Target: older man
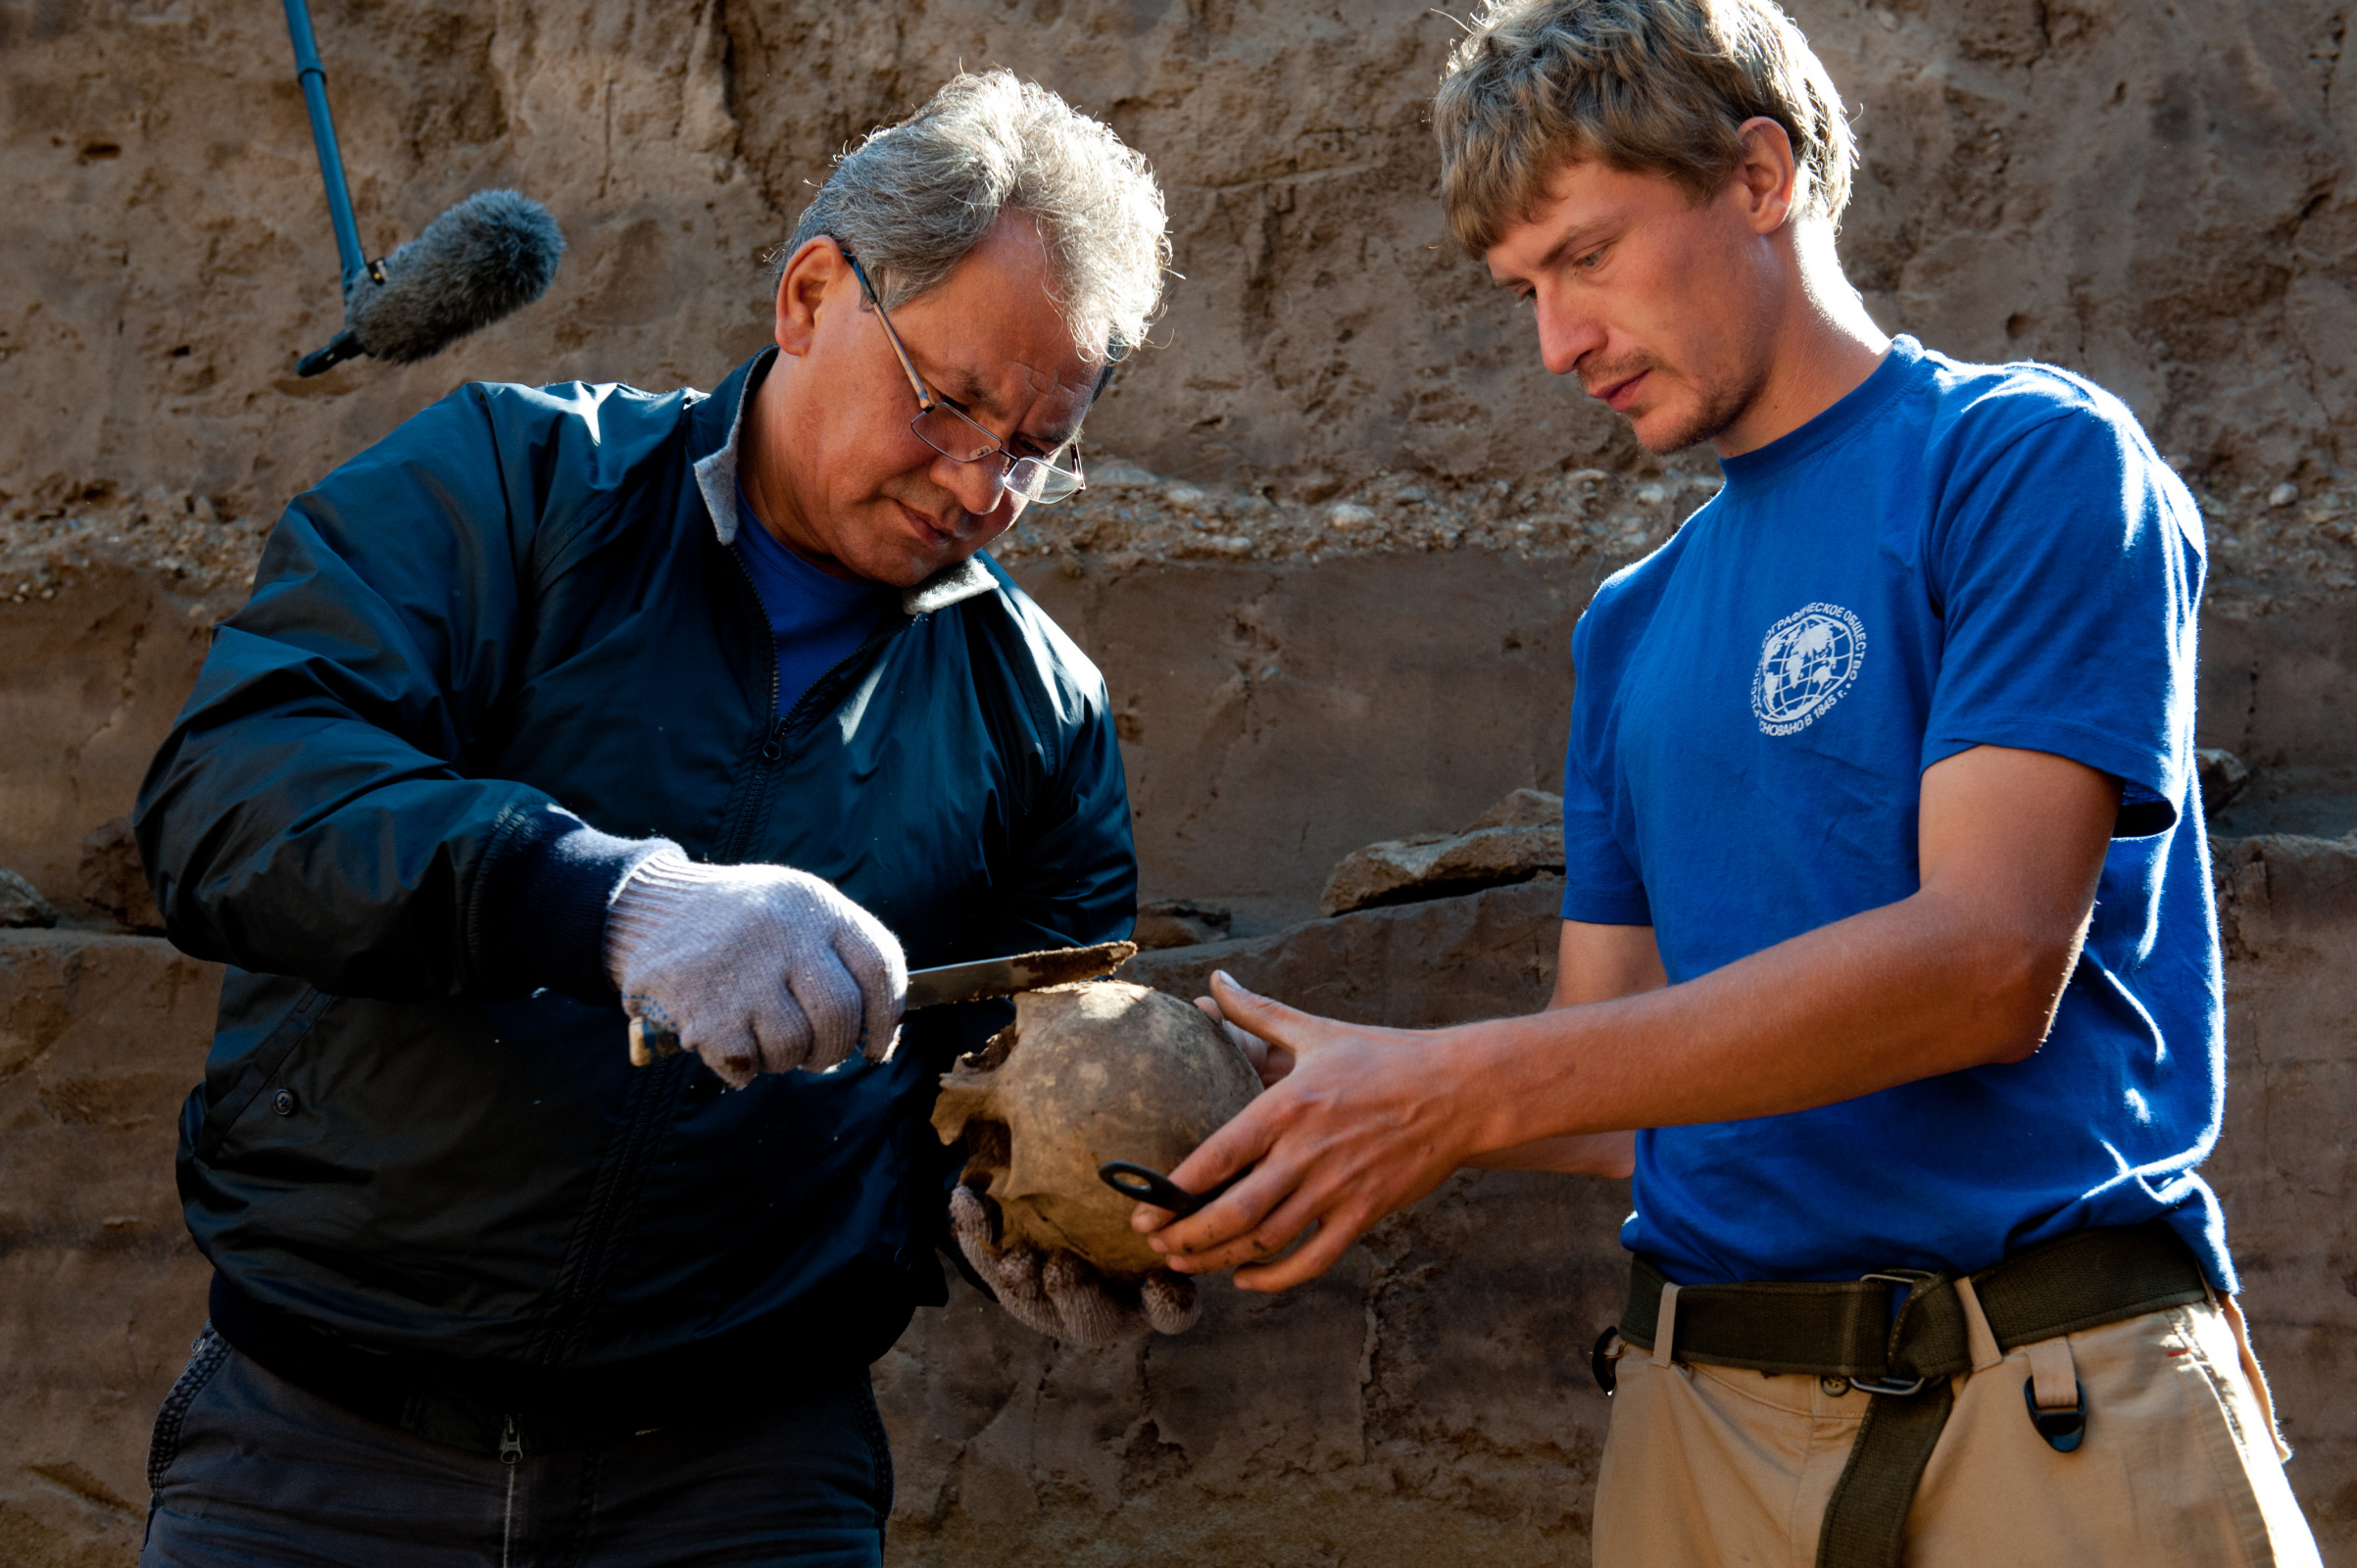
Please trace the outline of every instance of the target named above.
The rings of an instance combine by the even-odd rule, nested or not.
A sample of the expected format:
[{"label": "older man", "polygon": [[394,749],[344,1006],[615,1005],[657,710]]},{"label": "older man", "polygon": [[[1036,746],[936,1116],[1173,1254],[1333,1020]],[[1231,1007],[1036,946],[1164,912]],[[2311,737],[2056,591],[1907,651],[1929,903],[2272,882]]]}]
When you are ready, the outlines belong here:
[{"label": "older man", "polygon": [[2195,616],[2204,566],[2200,514],[2127,409],[2096,386],[2048,367],[1964,365],[1879,330],[1841,271],[1834,241],[1854,160],[1840,97],[1802,35],[1770,0],[1492,0],[1459,47],[1435,107],[1454,233],[1531,310],[1540,351],[1660,453],[1709,441],[1728,483],[1666,546],[1603,584],[1575,634],[1559,980],[1549,1012],[1425,1035],[1344,1027],[1216,985],[1225,1014],[1268,1042],[1273,1089],[1173,1173],[1191,1191],[1251,1174],[1157,1242],[1188,1269],[1242,1263],[1240,1285],[1279,1290],[1324,1269],[1366,1226],[1468,1163],[1636,1175],[1629,1305],[1596,1363],[1615,1400],[1595,1516],[1598,1564],[2031,1565],[2314,1564],[2316,1551],[2286,1486],[2214,1197],[2195,1172],[2217,1135],[2224,1076],[2220,962],[2191,749]]},{"label": "older man", "polygon": [[[141,797],[140,839],[174,941],[229,965],[215,1051],[184,1114],[178,1171],[190,1230],[215,1268],[210,1327],[157,1422],[147,1562],[878,1562],[891,1469],[866,1369],[943,1285],[932,1253],[951,1183],[925,1115],[946,1058],[995,1026],[990,1007],[901,1016],[906,956],[923,965],[1122,935],[1134,912],[1134,868],[1120,762],[1097,671],[980,551],[1021,513],[1080,488],[1077,436],[1094,395],[1156,310],[1167,252],[1160,197],[1140,157],[1049,93],[1003,74],[965,77],[843,159],[781,254],[774,344],[707,396],[590,385],[464,387],[296,499],[272,536],[251,604],[226,624]],[[1194,1303],[1183,1281],[1118,1300],[1068,1259],[1002,1256],[967,1213],[961,1239],[1025,1320],[1052,1332],[1185,1327]],[[687,1054],[630,1067],[626,1013],[680,1035]]]}]

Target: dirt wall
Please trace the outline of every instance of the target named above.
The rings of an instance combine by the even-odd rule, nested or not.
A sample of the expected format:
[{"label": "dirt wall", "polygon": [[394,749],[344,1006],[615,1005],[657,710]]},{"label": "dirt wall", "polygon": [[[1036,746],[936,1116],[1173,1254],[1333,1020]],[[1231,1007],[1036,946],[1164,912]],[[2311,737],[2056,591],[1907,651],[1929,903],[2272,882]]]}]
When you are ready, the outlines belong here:
[{"label": "dirt wall", "polygon": [[[899,1565],[1044,1562],[1147,1568],[1216,1561],[1249,1567],[1582,1564],[1607,1408],[1586,1372],[1586,1347],[1617,1313],[1627,1264],[1616,1240],[1626,1184],[1517,1173],[1464,1174],[1378,1228],[1323,1280],[1274,1299],[1208,1286],[1203,1323],[1189,1335],[1083,1350],[1043,1340],[958,1283],[947,1308],[926,1310],[875,1372],[899,1471],[891,1557]],[[158,940],[63,932],[0,934],[0,1563],[124,1563],[136,1549],[148,1424],[202,1313],[202,1269],[180,1230],[168,1177],[174,1119],[218,982]],[[2225,1204],[2255,1332],[2296,1457],[2288,1472],[2331,1562],[2357,1560],[2357,1234],[2350,1217],[2348,1126],[2357,1121],[2357,844],[2272,837],[2217,845],[2230,968],[2228,1128],[2207,1170]],[[1557,879],[1310,923],[1275,935],[1142,956],[1136,976],[1185,996],[1218,963],[1254,987],[1347,1018],[1421,1027],[1534,1006],[1551,985]]]},{"label": "dirt wall", "polygon": [[[548,300],[441,358],[403,370],[366,363],[299,382],[288,368],[334,329],[333,252],[277,13],[203,0],[11,0],[0,8],[0,243],[17,262],[1,278],[0,493],[20,513],[67,508],[89,490],[172,482],[241,514],[261,509],[465,377],[710,383],[762,338],[759,254],[780,237],[835,148],[921,99],[955,65],[1007,64],[1104,116],[1155,162],[1170,195],[1180,283],[1161,338],[1094,423],[1103,445],[1158,472],[1320,497],[1389,469],[1482,481],[1635,461],[1613,420],[1543,372],[1511,306],[1443,241],[1424,107],[1453,26],[1420,0],[922,0],[856,7],[707,0],[696,6],[323,2],[316,11],[365,241],[380,254],[472,188],[512,183],[551,205],[573,243]],[[1866,157],[1842,250],[1880,318],[1970,358],[2039,355],[2114,387],[2229,504],[2291,480],[2310,495],[2334,480],[2348,427],[2357,210],[2340,186],[2353,132],[2339,77],[2345,19],[2332,0],[1802,0],[1793,7],[1849,101]]]},{"label": "dirt wall", "polygon": [[105,934],[0,931],[0,1563],[45,1568],[125,1565],[135,1560],[147,1511],[146,1444],[161,1397],[180,1369],[203,1314],[208,1270],[188,1240],[171,1174],[179,1106],[210,1042],[220,970],[183,957],[159,939]]},{"label": "dirt wall", "polygon": [[[82,839],[121,811],[286,496],[465,378],[711,384],[763,340],[761,264],[840,144],[920,100],[955,64],[1007,64],[1104,116],[1155,162],[1169,195],[1181,279],[1158,336],[1091,421],[1091,491],[1026,521],[998,554],[1104,665],[1122,722],[1147,895],[1221,904],[1249,941],[1145,960],[1181,989],[1214,956],[1282,995],[1348,1015],[1416,1024],[1531,1004],[1551,961],[1544,885],[1297,928],[1338,856],[1372,839],[1459,824],[1513,786],[1550,782],[1569,697],[1568,628],[1600,576],[1655,546],[1713,484],[1707,459],[1650,460],[1536,361],[1526,324],[1444,240],[1423,106],[1452,28],[1419,0],[903,0],[896,4],[318,0],[315,9],[366,240],[380,254],[474,188],[511,184],[550,204],[572,244],[548,299],[423,366],[290,373],[336,326],[333,251],[277,10],[205,0],[0,0],[0,863],[25,872],[85,927],[0,941],[0,1563],[123,1563],[136,1542],[146,1423],[201,1312],[201,1269],[174,1225],[171,1119],[203,1053],[213,979],[155,941],[102,931],[77,896]],[[1841,250],[1879,320],[1967,358],[2038,355],[2123,394],[2196,488],[2211,531],[2200,733],[2256,768],[2224,816],[2232,1052],[2228,1133],[2213,1162],[2328,1560],[2357,1560],[2349,1175],[2357,883],[2348,847],[2247,835],[2357,828],[2357,735],[2340,710],[2356,660],[2357,485],[2345,472],[2357,339],[2344,7],[2333,0],[1794,0],[1852,109],[1865,160]],[[1618,1191],[1605,1184],[1468,1176],[1381,1229],[1327,1282],[1275,1302],[1215,1291],[1198,1335],[1104,1351],[1056,1350],[968,1295],[920,1322],[878,1371],[902,1468],[896,1561],[1580,1562],[1602,1410],[1579,1368],[1616,1290]]]},{"label": "dirt wall", "polygon": [[[130,561],[214,616],[236,604],[258,532],[293,490],[466,377],[711,384],[763,339],[761,261],[841,144],[918,100],[955,65],[1011,64],[1105,117],[1154,160],[1169,194],[1179,269],[1165,324],[1091,424],[1094,488],[1074,506],[1037,514],[999,550],[1127,687],[1149,895],[1226,898],[1261,928],[1300,914],[1334,858],[1370,837],[1433,826],[1553,769],[1566,629],[1595,580],[1656,544],[1710,485],[1706,458],[1645,459],[1572,387],[1545,375],[1515,311],[1444,243],[1424,107],[1451,27],[1418,0],[1285,5],[1226,0],[929,0],[853,7],[704,0],[696,7],[320,3],[316,14],[366,241],[380,254],[472,188],[510,183],[549,203],[572,243],[547,299],[438,358],[406,369],[361,361],[302,381],[290,365],[335,327],[332,244],[277,13],[203,0],[0,1],[0,719],[69,737],[63,767],[35,748],[0,749],[0,858],[62,898],[78,837],[125,808],[144,745],[201,645],[202,624],[169,625],[108,563]],[[2357,490],[2343,475],[2354,315],[2342,9],[2324,0],[1992,0],[1870,6],[1814,0],[1793,7],[1850,102],[1864,160],[1842,252],[1879,318],[1963,356],[2039,355],[2119,390],[2195,483],[2211,522],[2213,566],[2203,734],[2260,766],[2227,828],[2336,833],[2357,824],[2357,760],[2331,705],[2341,687]],[[1435,604],[1494,622],[1497,658],[1454,632]],[[1295,581],[1269,567],[1369,563]]]}]

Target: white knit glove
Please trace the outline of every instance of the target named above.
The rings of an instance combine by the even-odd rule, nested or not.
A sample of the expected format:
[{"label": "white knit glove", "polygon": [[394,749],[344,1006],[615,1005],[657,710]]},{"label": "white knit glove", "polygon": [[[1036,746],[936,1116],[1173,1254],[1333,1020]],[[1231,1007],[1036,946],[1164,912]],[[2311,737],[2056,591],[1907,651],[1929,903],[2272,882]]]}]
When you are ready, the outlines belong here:
[{"label": "white knit glove", "polygon": [[1166,1269],[1149,1275],[1135,1291],[1106,1285],[1083,1259],[1064,1251],[1044,1252],[1023,1245],[1000,1246],[995,1204],[983,1194],[960,1183],[951,1195],[951,1226],[963,1255],[1009,1314],[1034,1331],[1070,1344],[1098,1346],[1151,1330],[1175,1335],[1195,1325],[1201,1313],[1195,1282]]},{"label": "white knit glove", "polygon": [[898,941],[879,921],[825,881],[803,871],[770,864],[712,865],[693,863],[675,849],[663,850],[640,864],[624,882],[609,909],[603,953],[627,1013],[673,1034],[732,1088],[743,1088],[757,1073],[830,1069],[860,1048],[871,1060],[888,1060],[896,1046],[907,986],[906,961]]}]

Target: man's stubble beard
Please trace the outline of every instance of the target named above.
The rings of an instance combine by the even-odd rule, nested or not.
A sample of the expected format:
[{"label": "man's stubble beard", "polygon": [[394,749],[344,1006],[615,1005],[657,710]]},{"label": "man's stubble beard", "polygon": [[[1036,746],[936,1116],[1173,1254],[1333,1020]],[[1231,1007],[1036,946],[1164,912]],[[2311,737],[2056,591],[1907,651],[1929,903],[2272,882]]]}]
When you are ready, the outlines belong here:
[{"label": "man's stubble beard", "polygon": [[[913,571],[914,575],[908,583],[893,582],[895,586],[911,587],[980,552],[1006,529],[993,530],[984,519],[966,511],[953,498],[947,503],[948,520],[954,521],[956,543],[942,548],[938,556],[920,546],[893,552],[902,576]],[[906,506],[921,514],[929,514],[937,509],[919,505],[902,493],[906,486],[889,482],[877,492],[886,503]],[[966,541],[978,531],[984,536],[967,549]],[[918,500],[932,499],[919,493]]]},{"label": "man's stubble beard", "polygon": [[1698,408],[1666,437],[1652,440],[1640,436],[1640,443],[1654,456],[1665,456],[1717,438],[1743,416],[1761,396],[1767,377],[1767,366],[1761,362],[1745,381],[1727,380],[1695,383],[1701,395]]}]

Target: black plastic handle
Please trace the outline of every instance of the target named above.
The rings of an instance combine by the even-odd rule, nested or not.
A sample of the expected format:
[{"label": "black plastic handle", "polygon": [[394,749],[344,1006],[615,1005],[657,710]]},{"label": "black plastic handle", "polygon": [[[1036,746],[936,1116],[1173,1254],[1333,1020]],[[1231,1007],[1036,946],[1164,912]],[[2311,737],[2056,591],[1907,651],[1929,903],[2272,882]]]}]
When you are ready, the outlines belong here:
[{"label": "black plastic handle", "polygon": [[1182,1218],[1194,1214],[1225,1192],[1235,1178],[1205,1193],[1191,1193],[1176,1186],[1164,1175],[1146,1166],[1126,1161],[1107,1161],[1100,1166],[1099,1175],[1106,1185],[1126,1197],[1163,1208]]}]

